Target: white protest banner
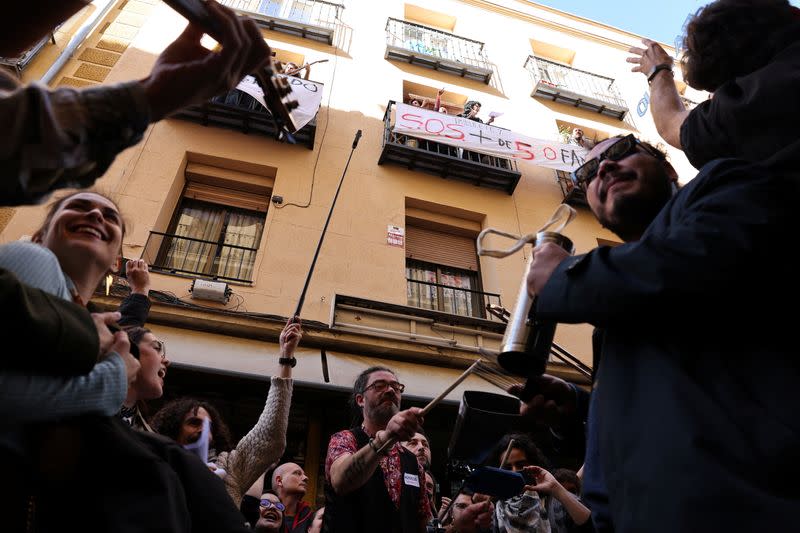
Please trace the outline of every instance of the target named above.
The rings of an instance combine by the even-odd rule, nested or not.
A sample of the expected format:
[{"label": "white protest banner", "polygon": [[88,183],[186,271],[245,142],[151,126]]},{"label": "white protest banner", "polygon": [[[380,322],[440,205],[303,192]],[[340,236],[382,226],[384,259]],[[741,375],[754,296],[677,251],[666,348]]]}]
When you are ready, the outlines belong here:
[{"label": "white protest banner", "polygon": [[[298,130],[310,122],[317,113],[321,105],[322,95],[324,85],[320,83],[280,74],[279,76],[286,79],[292,89],[288,99],[298,101],[299,106],[290,111]],[[266,107],[263,91],[253,76],[246,76],[235,88],[249,95]]]},{"label": "white protest banner", "polygon": [[571,171],[584,163],[588,152],[580,146],[532,138],[504,129],[463,118],[427,110],[414,106],[398,103],[396,109],[394,132],[453,146],[466,150],[501,157],[529,161],[534,165],[566,171]]}]

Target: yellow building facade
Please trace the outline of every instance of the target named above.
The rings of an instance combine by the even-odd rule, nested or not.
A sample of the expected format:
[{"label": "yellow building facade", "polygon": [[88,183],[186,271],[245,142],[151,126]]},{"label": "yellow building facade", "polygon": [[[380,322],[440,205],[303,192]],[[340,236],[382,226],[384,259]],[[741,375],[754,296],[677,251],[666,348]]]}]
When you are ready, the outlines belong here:
[{"label": "yellow building facade", "polygon": [[[151,126],[140,143],[121,154],[97,186],[117,200],[130,228],[124,243],[125,258],[146,258],[153,272],[151,327],[166,343],[172,364],[166,386],[167,398],[186,393],[217,401],[238,436],[255,422],[263,405],[269,376],[277,369],[277,335],[296,307],[357,130],[364,134],[350,161],[301,312],[306,331],[299,352],[287,457],[301,463],[319,489],[328,435],[349,425],[344,401],[357,373],[377,363],[396,369],[411,401],[419,406],[436,395],[477,357],[496,354],[505,325],[498,315],[514,307],[530,249],[500,260],[476,255],[474,238],[487,227],[518,235],[538,230],[563,201],[575,205],[579,216],[565,230],[580,254],[617,237],[599,226],[564,174],[526,162],[471,153],[393,132],[399,102],[431,104],[443,86],[442,105],[451,116],[470,100],[482,102],[481,118],[498,111],[494,125],[533,138],[564,142],[575,126],[593,141],[630,131],[656,143],[660,141],[648,110],[648,89],[644,76],[630,72],[626,51],[641,37],[526,1],[441,0],[425,2],[347,0],[346,6],[317,0],[225,0],[225,4],[256,17],[278,61],[312,64],[308,86],[321,93],[321,106],[312,120],[297,132],[297,145],[277,139],[269,115],[236,92]],[[96,0],[25,57],[3,61],[25,81],[44,79],[53,86],[83,86],[145,78],[158,55],[182,30],[184,19],[157,0]],[[429,420],[437,474],[443,471],[447,444],[463,389],[500,393],[513,378],[496,372],[470,377]],[[572,363],[554,355],[549,371],[586,386],[591,363],[590,326],[560,325],[555,340]],[[32,234],[42,217],[43,207],[26,207],[0,212],[0,241],[7,242]],[[97,293],[97,303],[113,309],[126,293],[125,281],[117,277],[109,294]],[[684,182],[696,173],[681,153],[669,148],[670,159]],[[705,98],[676,80],[688,102]],[[321,491],[312,489],[306,499],[313,501]]]}]

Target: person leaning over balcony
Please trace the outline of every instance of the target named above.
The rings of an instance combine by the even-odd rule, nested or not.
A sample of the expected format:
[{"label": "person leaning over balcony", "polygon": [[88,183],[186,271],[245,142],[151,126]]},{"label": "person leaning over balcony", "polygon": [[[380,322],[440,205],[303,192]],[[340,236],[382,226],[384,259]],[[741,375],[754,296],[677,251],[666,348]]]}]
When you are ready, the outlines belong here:
[{"label": "person leaning over balcony", "polygon": [[[464,105],[464,109],[462,113],[456,116],[483,123],[483,120],[477,116],[481,108],[481,103],[477,101],[470,100]],[[491,125],[495,118],[492,115],[486,123]]]},{"label": "person leaning over balcony", "polygon": [[[699,168],[713,159],[721,157],[739,157],[752,161],[761,161],[791,145],[797,145],[799,139],[797,124],[800,120],[800,23],[800,9],[789,4],[788,0],[718,0],[700,9],[688,23],[684,40],[686,50],[682,62],[685,81],[694,88],[713,92],[713,98],[703,102],[690,111],[686,109],[674,84],[672,74],[673,60],[658,43],[643,38],[644,48],[630,48],[633,55],[626,60],[635,65],[631,70],[647,76],[651,92],[650,100],[653,117],[659,133],[670,145],[683,150],[694,167]],[[787,148],[786,153],[797,152],[800,147]]]},{"label": "person leaning over balcony", "polygon": [[[36,83],[23,84],[6,73],[0,73],[0,119],[5,131],[0,147],[0,194],[7,201],[17,204],[35,202],[54,189],[69,187],[87,187],[105,172],[120,151],[139,142],[147,126],[188,105],[204,102],[215,95],[235,87],[243,77],[267,61],[270,51],[253,21],[237,15],[231,10],[210,0],[207,7],[221,28],[219,53],[210,51],[199,44],[204,31],[190,23],[180,36],[159,55],[149,76],[139,81],[77,89],[65,88],[52,89]],[[58,24],[87,5],[86,0],[63,0],[59,2],[34,0],[5,13],[0,24],[0,56],[16,56],[47,34]]]},{"label": "person leaning over balcony", "polygon": [[296,363],[294,353],[302,337],[301,324],[298,317],[288,320],[279,337],[280,351],[279,361],[280,376],[272,376],[265,406],[255,426],[233,448],[221,418],[209,404],[187,398],[178,399],[168,403],[159,410],[152,419],[152,426],[155,431],[183,445],[197,441],[201,434],[204,417],[211,421],[212,440],[209,451],[209,461],[215,464],[212,468],[224,471],[222,477],[227,491],[234,503],[238,506],[246,492],[269,467],[279,461],[286,447],[286,437],[293,385],[292,370]]},{"label": "person leaning over balcony", "polygon": [[303,79],[308,80],[310,76],[310,70],[311,66],[307,61],[303,66],[299,66],[295,63],[291,62],[288,62],[283,65],[282,73],[291,76],[298,77],[301,71],[305,70],[305,74],[303,75]]}]

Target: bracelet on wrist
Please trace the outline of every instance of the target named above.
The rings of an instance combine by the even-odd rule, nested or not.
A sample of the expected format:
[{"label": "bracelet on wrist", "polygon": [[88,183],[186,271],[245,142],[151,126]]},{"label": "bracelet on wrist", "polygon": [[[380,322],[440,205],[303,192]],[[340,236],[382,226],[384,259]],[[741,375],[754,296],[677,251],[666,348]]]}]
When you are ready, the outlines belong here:
[{"label": "bracelet on wrist", "polygon": [[297,359],[296,358],[292,356],[293,357],[280,357],[278,361],[280,365],[287,365],[293,368],[295,367],[297,363]]},{"label": "bracelet on wrist", "polygon": [[663,70],[667,70],[671,73],[669,74],[674,76],[673,72],[673,68],[671,63],[664,63],[654,66],[653,69],[648,73],[647,78],[648,84],[651,84],[653,80],[658,73]]}]

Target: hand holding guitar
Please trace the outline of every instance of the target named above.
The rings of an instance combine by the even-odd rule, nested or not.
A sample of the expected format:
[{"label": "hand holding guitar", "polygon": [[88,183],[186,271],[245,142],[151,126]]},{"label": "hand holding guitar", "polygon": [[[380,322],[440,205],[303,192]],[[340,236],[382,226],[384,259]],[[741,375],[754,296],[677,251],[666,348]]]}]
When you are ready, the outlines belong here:
[{"label": "hand holding guitar", "polygon": [[237,16],[232,10],[210,1],[205,4],[206,12],[216,28],[213,36],[222,46],[218,52],[207,50],[199,43],[207,29],[192,19],[184,32],[160,54],[150,75],[142,81],[150,107],[153,121],[158,120],[185,106],[203,102],[236,86],[244,76],[266,64],[270,57],[270,49],[264,41],[258,28],[252,20]]}]

